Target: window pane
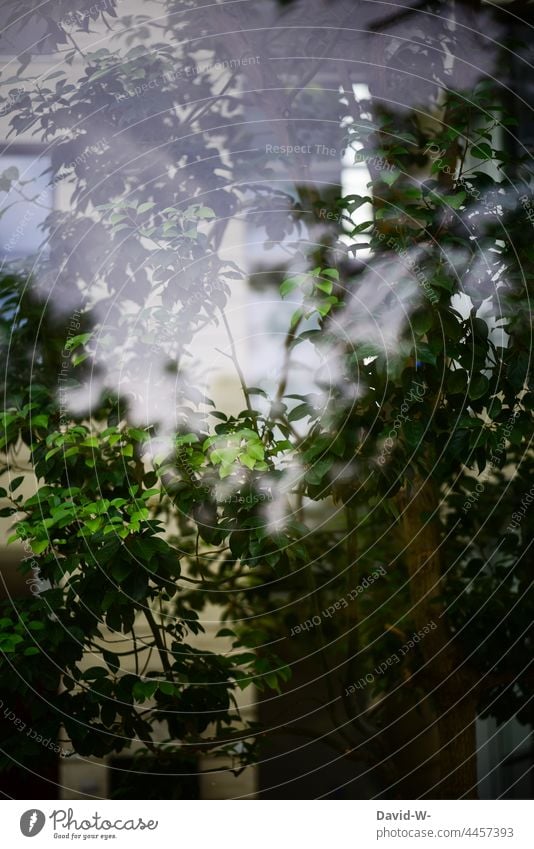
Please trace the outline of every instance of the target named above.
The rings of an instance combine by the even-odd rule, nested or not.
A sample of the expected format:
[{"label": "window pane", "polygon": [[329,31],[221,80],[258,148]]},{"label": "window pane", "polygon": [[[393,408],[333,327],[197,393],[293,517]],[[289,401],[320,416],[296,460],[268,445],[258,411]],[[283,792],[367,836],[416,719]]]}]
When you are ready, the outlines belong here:
[{"label": "window pane", "polygon": [[27,257],[37,252],[42,244],[44,236],[42,225],[52,204],[53,188],[50,184],[50,177],[48,173],[44,174],[50,164],[49,158],[32,154],[18,154],[16,155],[1,155],[0,160],[0,255],[2,262]]}]

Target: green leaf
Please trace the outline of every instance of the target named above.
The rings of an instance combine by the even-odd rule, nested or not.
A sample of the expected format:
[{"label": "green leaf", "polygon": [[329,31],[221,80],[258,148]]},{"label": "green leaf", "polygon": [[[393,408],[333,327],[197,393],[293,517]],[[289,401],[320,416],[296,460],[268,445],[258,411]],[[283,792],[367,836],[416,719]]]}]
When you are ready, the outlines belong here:
[{"label": "green leaf", "polygon": [[12,480],[9,484],[9,488],[10,492],[14,492],[20,485],[24,480],[24,476],[18,476]]},{"label": "green leaf", "polygon": [[150,515],[150,511],[146,508],[142,508],[134,512],[131,516],[131,523],[135,523],[147,520]]},{"label": "green leaf", "polygon": [[235,632],[228,628],[222,628],[217,632],[215,636],[218,637],[234,637],[236,636]]},{"label": "green leaf", "polygon": [[308,403],[303,403],[298,405],[292,410],[290,412],[287,417],[289,422],[297,421],[311,414],[311,409]]},{"label": "green leaf", "polygon": [[427,344],[423,343],[418,343],[415,352],[416,357],[419,361],[433,365],[436,365],[436,355]]},{"label": "green leaf", "polygon": [[432,275],[429,281],[430,285],[436,287],[445,289],[448,292],[452,292],[454,288],[454,283],[452,279],[448,277],[443,274],[436,273]]},{"label": "green leaf", "polygon": [[150,210],[156,206],[156,202],[146,202],[139,205],[136,211],[137,215],[141,214]]},{"label": "green leaf", "polygon": [[410,447],[414,448],[420,446],[423,440],[425,429],[425,424],[418,420],[410,420],[403,423],[403,430],[406,441]]},{"label": "green leaf", "polygon": [[280,692],[280,689],[276,673],[272,672],[263,676],[263,679],[271,689],[273,689],[278,692]]},{"label": "green leaf", "polygon": [[317,312],[324,318],[330,311],[333,306],[338,304],[340,302],[336,296],[331,296],[325,299],[324,299],[316,305]]},{"label": "green leaf", "polygon": [[30,419],[30,427],[34,428],[37,427],[47,427],[49,419],[48,415],[40,414]]},{"label": "green leaf", "polygon": [[19,169],[14,166],[9,166],[3,173],[3,177],[10,181],[19,180]]},{"label": "green leaf", "polygon": [[337,269],[333,268],[326,268],[321,270],[321,275],[324,276],[329,277],[335,280],[339,280],[339,272]]},{"label": "green leaf", "polygon": [[[188,445],[193,444],[199,442],[199,438],[196,434],[192,433],[189,433],[180,435],[176,438],[176,445]],[[214,415],[214,413],[211,414]]]},{"label": "green leaf", "polygon": [[285,297],[289,294],[297,289],[299,285],[299,278],[289,278],[282,282],[280,286],[280,296]]},{"label": "green leaf", "polygon": [[484,374],[478,374],[471,379],[468,393],[470,398],[473,400],[479,399],[487,393],[489,388],[489,380]]},{"label": "green leaf", "polygon": [[247,455],[251,457],[256,460],[263,460],[265,453],[264,448],[262,444],[258,442],[259,443],[252,443],[247,446]]},{"label": "green leaf", "polygon": [[442,198],[442,202],[448,206],[453,209],[459,209],[465,201],[466,196],[466,192],[462,191],[454,195],[444,195]]},{"label": "green leaf", "polygon": [[333,287],[333,283],[329,281],[320,281],[320,280],[315,283],[316,288],[328,295],[332,294]]},{"label": "green leaf", "polygon": [[291,317],[290,324],[290,329],[293,330],[298,324],[302,318],[304,314],[303,308],[298,308]]},{"label": "green leaf", "polygon": [[316,462],[305,474],[305,480],[312,485],[319,485],[332,466],[334,461],[333,457],[326,457]]},{"label": "green leaf", "polygon": [[212,451],[210,456],[213,463],[218,464],[223,463],[229,465],[235,462],[240,452],[239,447],[228,447],[226,448],[217,448]]},{"label": "green leaf", "polygon": [[472,329],[474,336],[480,339],[484,339],[484,340],[488,338],[489,330],[487,323],[482,319],[477,317],[477,318],[472,319]]},{"label": "green leaf", "polygon": [[101,666],[93,666],[83,671],[81,677],[85,680],[95,680],[99,678],[107,677],[108,672],[107,669]]},{"label": "green leaf", "polygon": [[110,573],[113,578],[119,582],[122,582],[132,571],[134,567],[133,564],[126,561],[120,561],[113,564],[110,570]]},{"label": "green leaf", "polygon": [[475,157],[484,160],[492,160],[492,149],[488,143],[483,142],[479,144],[472,146],[469,150],[470,154]]},{"label": "green leaf", "polygon": [[158,688],[158,681],[138,681],[133,685],[132,692],[134,698],[139,701],[144,701],[147,699],[152,697]]},{"label": "green leaf", "polygon": [[66,451],[64,452],[63,457],[65,458],[76,455],[80,453],[80,447],[78,446],[73,446]]},{"label": "green leaf", "polygon": [[456,458],[462,458],[468,449],[469,445],[469,431],[465,429],[456,429],[451,435],[449,442],[449,450],[452,456]]},{"label": "green leaf", "polygon": [[196,216],[201,219],[212,219],[216,217],[214,210],[212,208],[202,205],[197,209]]},{"label": "green leaf", "polygon": [[467,387],[467,372],[464,370],[458,369],[449,373],[447,380],[447,391],[451,394],[465,394]]},{"label": "green leaf", "polygon": [[85,333],[69,338],[65,345],[66,350],[71,350],[81,345],[85,345],[91,337],[93,333]]},{"label": "green leaf", "polygon": [[89,77],[90,81],[93,82],[107,75],[111,72],[109,68],[105,68],[103,69],[97,70],[97,71]]},{"label": "green leaf", "polygon": [[424,312],[415,313],[411,320],[411,325],[417,334],[422,335],[426,333],[432,327],[434,315],[429,308]]},{"label": "green leaf", "polygon": [[93,436],[94,437],[89,437],[82,442],[81,443],[81,447],[98,448],[99,446],[99,441],[97,437]]}]

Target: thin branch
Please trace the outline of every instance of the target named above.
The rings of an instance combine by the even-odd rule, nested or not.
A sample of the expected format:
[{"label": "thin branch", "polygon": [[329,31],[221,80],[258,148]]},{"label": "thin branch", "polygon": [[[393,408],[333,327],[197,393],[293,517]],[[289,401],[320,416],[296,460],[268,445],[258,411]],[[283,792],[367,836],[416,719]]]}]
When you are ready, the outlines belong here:
[{"label": "thin branch", "polygon": [[173,680],[172,670],[169,662],[166,649],[161,637],[159,629],[153,617],[152,612],[148,606],[143,611],[152,632],[157,649],[161,660],[162,666],[170,679]]},{"label": "thin branch", "polygon": [[246,404],[248,410],[252,412],[252,408],[249,391],[246,382],[245,377],[238,360],[235,343],[230,326],[226,317],[224,310],[220,309],[221,316],[228,336],[231,350],[231,357],[237,372]]}]

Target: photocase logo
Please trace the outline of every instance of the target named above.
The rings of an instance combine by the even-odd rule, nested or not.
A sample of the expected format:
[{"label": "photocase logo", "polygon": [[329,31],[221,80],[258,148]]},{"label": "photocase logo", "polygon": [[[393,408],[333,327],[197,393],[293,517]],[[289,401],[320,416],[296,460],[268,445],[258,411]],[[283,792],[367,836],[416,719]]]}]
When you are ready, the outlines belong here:
[{"label": "photocase logo", "polygon": [[20,828],[23,835],[27,837],[33,837],[40,833],[44,826],[46,821],[45,814],[41,811],[37,809],[31,809],[22,814],[20,821]]}]

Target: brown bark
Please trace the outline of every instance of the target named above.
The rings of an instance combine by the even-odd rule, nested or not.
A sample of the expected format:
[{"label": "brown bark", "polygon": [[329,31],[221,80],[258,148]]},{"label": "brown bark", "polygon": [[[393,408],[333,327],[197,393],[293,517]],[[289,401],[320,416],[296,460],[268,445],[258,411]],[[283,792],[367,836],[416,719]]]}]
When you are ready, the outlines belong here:
[{"label": "brown bark", "polygon": [[437,627],[424,636],[419,645],[425,662],[422,677],[429,691],[436,715],[440,750],[439,755],[441,779],[438,785],[428,791],[428,798],[476,798],[476,751],[475,728],[478,680],[476,674],[467,667],[450,632],[440,597],[442,589],[439,524],[437,510],[439,502],[436,488],[432,480],[417,477],[410,486],[405,486],[397,498],[402,514],[402,528],[404,547],[404,558],[409,575],[412,612],[417,631],[435,622]]},{"label": "brown bark", "polygon": [[443,711],[438,719],[440,746],[444,747],[440,753],[441,775],[441,784],[434,789],[440,798],[450,799],[469,798],[477,798],[476,728],[475,724],[476,718],[477,699],[471,693],[468,697],[458,692],[454,682],[450,687],[444,687],[443,702],[451,702],[451,706]]}]

